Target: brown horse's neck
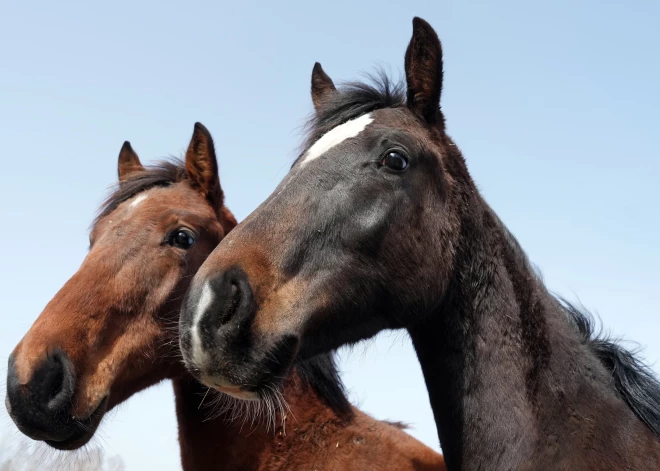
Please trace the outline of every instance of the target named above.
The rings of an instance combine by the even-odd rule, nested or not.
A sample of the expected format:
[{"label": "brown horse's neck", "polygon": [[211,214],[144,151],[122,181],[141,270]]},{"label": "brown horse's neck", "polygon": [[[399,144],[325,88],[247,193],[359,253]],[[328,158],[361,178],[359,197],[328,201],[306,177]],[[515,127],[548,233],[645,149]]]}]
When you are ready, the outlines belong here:
[{"label": "brown horse's neck", "polygon": [[275,471],[341,469],[395,469],[403,471],[445,471],[443,457],[391,424],[380,422],[355,409],[352,416],[341,418],[308,386],[304,385],[295,376],[286,382],[284,394],[291,411],[288,417],[279,417],[277,427],[269,431],[263,426],[247,424],[243,427],[241,420],[231,422],[229,415],[208,420],[209,411],[199,407],[207,389],[188,376],[174,379],[174,386],[183,471],[211,471],[228,470]]},{"label": "brown horse's neck", "polygon": [[200,406],[207,389],[198,383],[188,375],[173,379],[181,456],[183,471],[191,471],[195,470],[204,471],[231,469],[258,469],[259,457],[265,452],[264,439],[264,431],[257,429],[247,438],[246,433],[252,432],[249,426],[242,430],[239,423],[233,423],[221,417],[208,421],[209,410]]},{"label": "brown horse's neck", "polygon": [[[450,470],[467,469],[509,470],[530,469],[655,469],[660,461],[660,447],[653,434],[616,393],[611,380],[611,375],[583,342],[558,303],[548,292],[531,268],[519,246],[485,203],[463,222],[463,239],[457,253],[455,276],[440,308],[424,322],[409,329],[423,370],[443,450]],[[657,455],[649,457],[648,450],[654,448]],[[640,444],[647,452],[639,456]]]}]

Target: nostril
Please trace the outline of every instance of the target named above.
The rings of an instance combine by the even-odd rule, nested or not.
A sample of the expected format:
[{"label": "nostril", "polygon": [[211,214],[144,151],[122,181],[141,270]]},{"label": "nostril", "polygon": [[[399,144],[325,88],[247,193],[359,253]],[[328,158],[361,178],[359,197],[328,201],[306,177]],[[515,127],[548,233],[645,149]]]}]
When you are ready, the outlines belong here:
[{"label": "nostril", "polygon": [[48,358],[47,362],[41,370],[39,375],[39,379],[36,375],[33,387],[40,389],[43,403],[46,408],[52,411],[56,411],[67,407],[73,395],[74,383],[73,369],[70,361],[62,352],[57,352]]},{"label": "nostril", "polygon": [[47,399],[47,403],[49,403],[61,393],[64,385],[64,367],[59,358],[56,357],[52,359],[52,366],[49,375],[45,378],[44,387],[44,392]]},{"label": "nostril", "polygon": [[241,303],[242,297],[242,292],[240,287],[238,283],[233,279],[230,284],[229,297],[229,301],[226,306],[223,313],[222,313],[220,322],[223,324],[230,322],[234,315],[237,311]]},{"label": "nostril", "polygon": [[49,402],[57,396],[61,392],[64,385],[64,368],[61,363],[56,359],[56,364],[58,365],[53,371],[53,373],[50,379],[50,384],[46,386],[46,392],[48,396],[48,400]]},{"label": "nostril", "polygon": [[190,350],[195,351],[195,341],[200,348],[210,348],[216,344],[222,332],[231,332],[236,333],[249,323],[256,311],[253,293],[246,274],[238,268],[232,268],[218,276],[200,282],[199,288],[193,288],[193,295],[187,300],[185,308],[181,315],[184,334],[180,336],[182,349],[186,348],[185,330],[190,328]]}]

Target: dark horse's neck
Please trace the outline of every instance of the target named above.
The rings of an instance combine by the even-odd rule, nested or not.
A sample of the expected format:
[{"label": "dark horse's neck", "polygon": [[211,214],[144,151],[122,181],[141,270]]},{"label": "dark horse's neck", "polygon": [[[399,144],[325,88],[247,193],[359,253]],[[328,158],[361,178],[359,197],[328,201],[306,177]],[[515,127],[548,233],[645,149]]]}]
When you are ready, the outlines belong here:
[{"label": "dark horse's neck", "polygon": [[650,429],[638,418],[615,390],[611,374],[584,342],[559,303],[547,290],[531,268],[523,252],[489,207],[481,200],[475,204],[480,208],[462,221],[461,245],[458,249],[454,276],[448,291],[437,310],[423,322],[409,328],[425,377],[442,447],[449,470],[616,469],[657,469],[660,464],[660,444]]}]

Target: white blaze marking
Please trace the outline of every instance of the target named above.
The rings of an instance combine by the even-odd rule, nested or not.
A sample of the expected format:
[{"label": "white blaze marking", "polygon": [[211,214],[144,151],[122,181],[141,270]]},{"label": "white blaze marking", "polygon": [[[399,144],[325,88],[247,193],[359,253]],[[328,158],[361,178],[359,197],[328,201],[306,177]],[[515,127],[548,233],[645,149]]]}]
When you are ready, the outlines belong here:
[{"label": "white blaze marking", "polygon": [[207,352],[203,349],[199,330],[199,323],[205,312],[213,301],[213,292],[208,282],[203,285],[202,291],[193,320],[191,328],[192,350],[192,355],[195,366],[201,369],[206,366],[209,359]]},{"label": "white blaze marking", "polygon": [[319,157],[335,146],[341,143],[347,139],[355,137],[367,127],[373,120],[370,113],[346,122],[332,129],[325,134],[308,149],[300,165],[303,166],[307,163]]},{"label": "white blaze marking", "polygon": [[130,208],[134,208],[136,207],[142,202],[147,199],[148,195],[147,193],[143,193],[135,197],[135,198],[130,204]]}]

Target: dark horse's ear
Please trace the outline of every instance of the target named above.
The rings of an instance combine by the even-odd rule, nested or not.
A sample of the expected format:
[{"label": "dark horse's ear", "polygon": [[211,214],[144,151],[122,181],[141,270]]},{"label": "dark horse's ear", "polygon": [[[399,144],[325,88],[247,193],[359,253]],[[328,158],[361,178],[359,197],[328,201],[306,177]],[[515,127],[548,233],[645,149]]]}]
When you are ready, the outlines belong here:
[{"label": "dark horse's ear", "polygon": [[120,151],[118,159],[118,175],[120,182],[125,181],[131,174],[145,170],[141,163],[138,156],[132,148],[129,142],[125,141]]},{"label": "dark horse's ear", "polygon": [[199,192],[209,200],[210,204],[219,211],[223,203],[223,193],[220,186],[217,163],[213,140],[208,130],[200,123],[195,123],[193,135],[186,153],[185,160],[185,167],[189,182],[192,188]]},{"label": "dark horse's ear", "polygon": [[443,77],[442,53],[441,44],[435,31],[425,20],[415,17],[413,21],[413,34],[405,55],[405,71],[407,83],[407,106],[412,111],[431,125],[441,120],[440,107],[440,99]]},{"label": "dark horse's ear", "polygon": [[336,92],[336,88],[332,80],[325,72],[322,68],[320,63],[316,62],[313,68],[311,80],[311,89],[312,99],[315,109],[318,111],[323,101]]}]

